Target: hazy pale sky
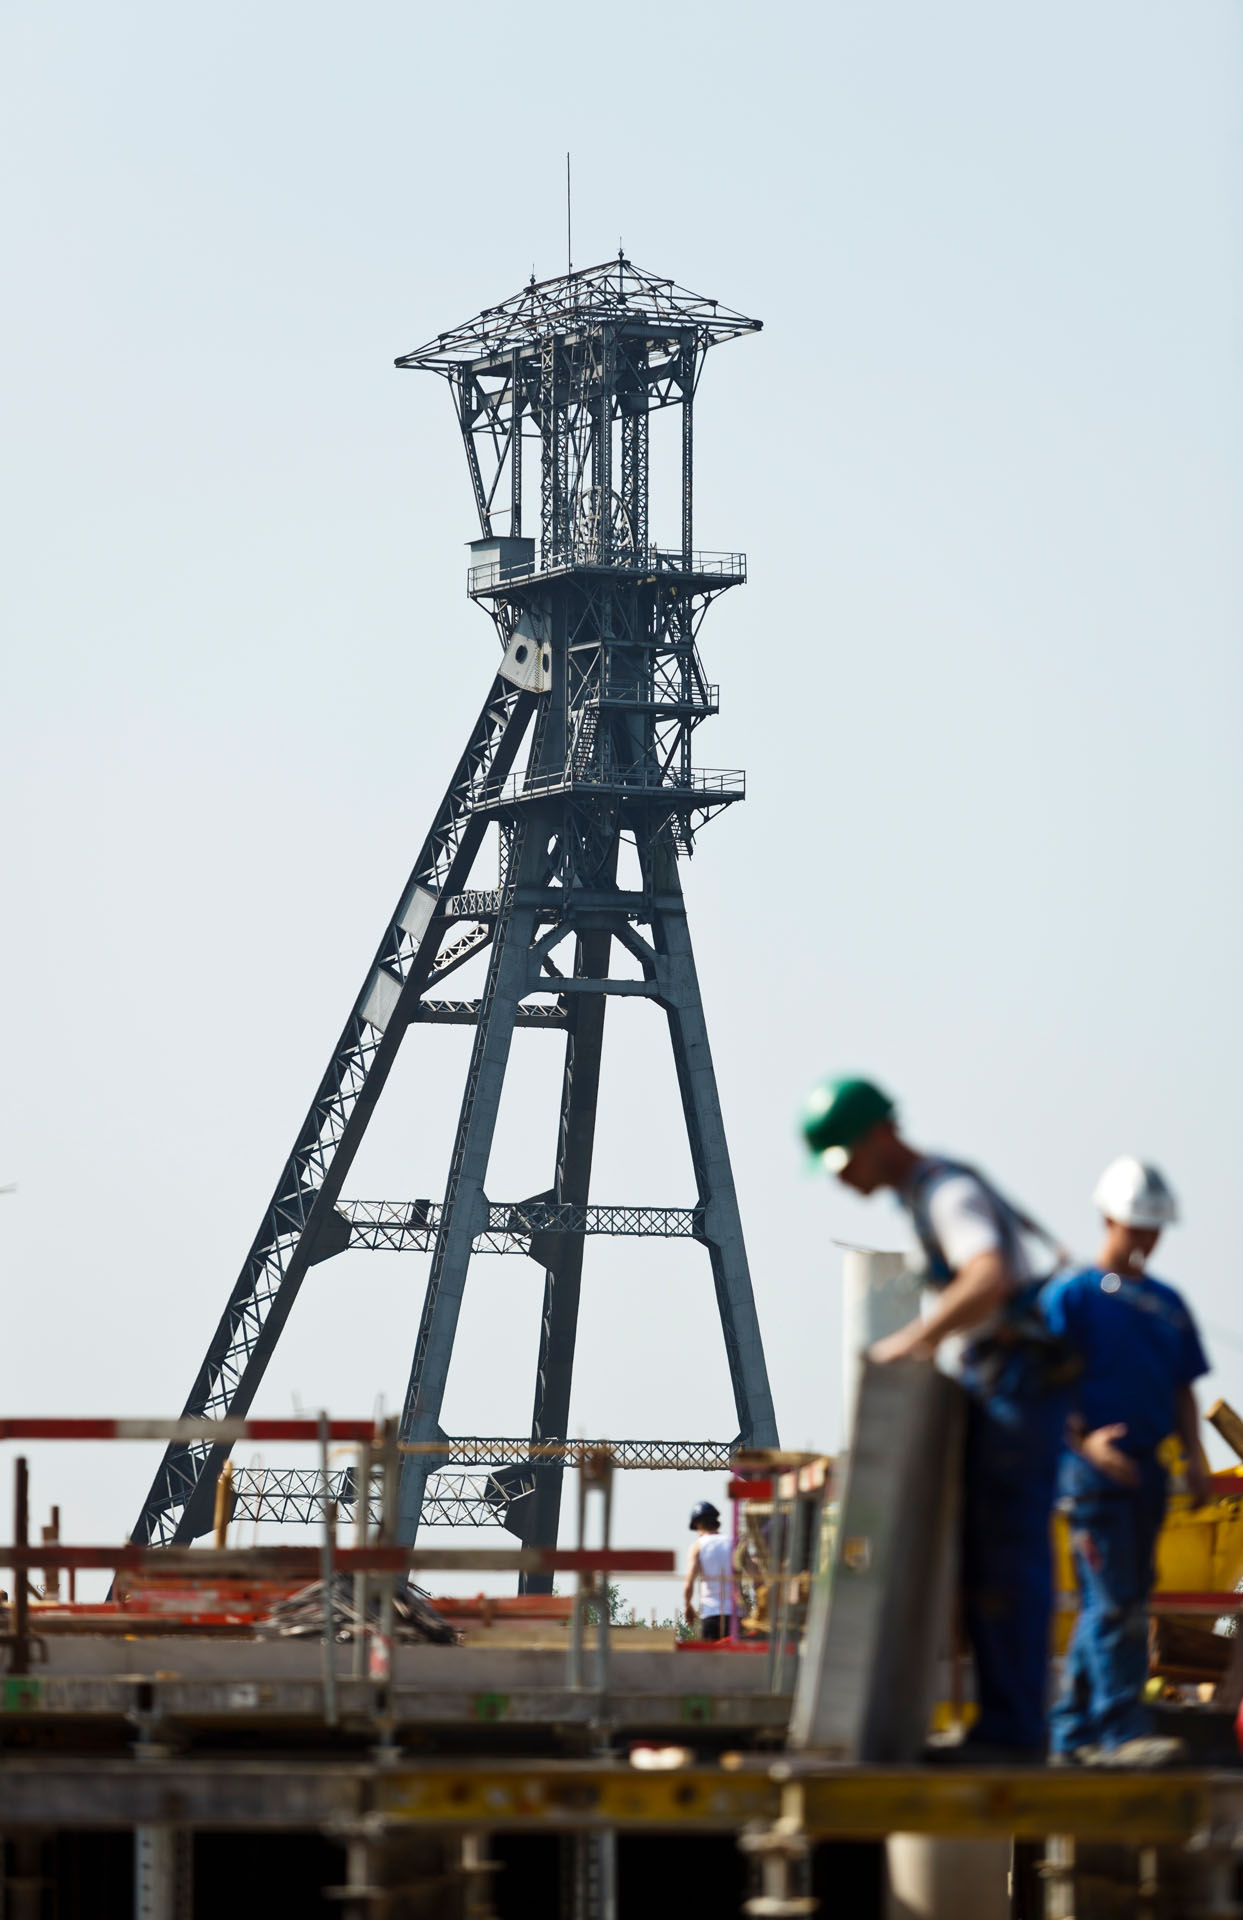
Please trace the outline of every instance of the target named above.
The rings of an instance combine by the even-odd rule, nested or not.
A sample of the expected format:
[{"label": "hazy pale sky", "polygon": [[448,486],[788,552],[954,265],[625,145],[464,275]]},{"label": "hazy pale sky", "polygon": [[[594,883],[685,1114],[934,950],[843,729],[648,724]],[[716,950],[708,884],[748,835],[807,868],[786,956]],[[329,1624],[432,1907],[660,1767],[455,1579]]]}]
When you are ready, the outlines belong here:
[{"label": "hazy pale sky", "polygon": [[[5,351],[4,1052],[0,1228],[6,1300],[0,1383],[4,1411],[177,1411],[496,663],[493,627],[463,596],[471,498],[448,396],[436,380],[393,371],[393,357],[564,264],[563,154],[574,151],[576,262],[615,252],[763,319],[765,331],[711,356],[698,404],[697,545],[748,550],[752,580],[708,615],[701,648],[724,709],[697,737],[704,764],[748,768],[748,802],[708,828],[684,876],[782,1434],[793,1445],[839,1441],[839,1238],[897,1245],[899,1217],[806,1176],[792,1127],[807,1082],[839,1065],[874,1072],[898,1093],[913,1137],[977,1160],[1087,1255],[1093,1248],[1092,1184],[1119,1151],[1156,1157],[1186,1206],[1157,1263],[1204,1317],[1219,1391],[1243,1404],[1239,1252],[1240,921],[1241,16],[1226,0],[828,0],[820,6],[632,5],[624,18],[561,3],[454,13],[393,5],[39,6],[16,0],[3,20]],[[696,1248],[589,1244],[573,1427],[590,1434],[729,1437],[735,1426],[705,1257]],[[428,1262],[354,1254],[312,1270],[255,1409],[359,1412],[401,1400]],[[647,1006],[610,1006],[596,1199],[678,1203],[692,1197],[661,1020]],[[529,1419],[541,1275],[516,1259],[475,1262],[444,1421],[453,1432],[521,1432]],[[359,1198],[441,1193],[470,1034],[414,1031],[349,1183]],[[114,1539],[134,1520],[158,1449],[34,1450],[35,1517],[58,1498],[73,1538]],[[520,1033],[488,1187],[503,1198],[545,1187],[553,1162],[559,1044]],[[633,1476],[622,1493],[625,1538],[682,1542],[688,1505],[714,1484]]]}]

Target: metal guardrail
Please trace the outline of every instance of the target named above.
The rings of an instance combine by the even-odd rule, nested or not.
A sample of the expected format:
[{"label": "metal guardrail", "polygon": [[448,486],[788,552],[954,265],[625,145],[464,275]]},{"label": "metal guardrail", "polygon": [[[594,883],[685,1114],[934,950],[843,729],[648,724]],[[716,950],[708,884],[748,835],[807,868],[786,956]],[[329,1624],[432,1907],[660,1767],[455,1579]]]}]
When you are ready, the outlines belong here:
[{"label": "metal guardrail", "polygon": [[641,552],[618,551],[604,561],[591,546],[583,545],[570,556],[551,560],[548,565],[532,560],[495,561],[474,566],[468,570],[468,592],[472,596],[552,574],[560,574],[580,568],[604,568],[633,575],[698,576],[740,584],[747,579],[746,553],[705,550],[693,552],[688,556],[679,549],[649,548]]},{"label": "metal guardrail", "polygon": [[672,775],[645,763],[614,769],[591,769],[569,777],[564,769],[542,776],[521,772],[509,775],[504,781],[490,784],[481,797],[480,807],[511,804],[521,800],[584,787],[609,790],[623,794],[660,793],[675,797],[694,795],[709,802],[745,798],[746,776],[743,769],[694,768],[688,776]]},{"label": "metal guardrail", "polygon": [[615,671],[604,676],[600,684],[596,704],[603,709],[617,707],[627,710],[653,711],[658,714],[689,710],[697,713],[710,714],[720,711],[719,683],[694,682],[684,691],[663,683],[647,692],[637,687],[635,676]]}]

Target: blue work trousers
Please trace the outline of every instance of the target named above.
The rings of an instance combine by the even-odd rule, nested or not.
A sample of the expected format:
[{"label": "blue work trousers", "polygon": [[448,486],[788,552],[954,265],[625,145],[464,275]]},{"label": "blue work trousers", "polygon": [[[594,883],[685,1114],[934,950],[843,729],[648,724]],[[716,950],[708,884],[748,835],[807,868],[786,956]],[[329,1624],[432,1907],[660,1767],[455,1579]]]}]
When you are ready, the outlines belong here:
[{"label": "blue work trousers", "polygon": [[1067,1403],[1060,1393],[1038,1393],[999,1401],[972,1397],[969,1402],[964,1467],[962,1578],[965,1629],[974,1659],[979,1714],[970,1741],[1043,1755],[1046,1746],[1049,1639],[1052,1602],[1052,1562],[1049,1531]]},{"label": "blue work trousers", "polygon": [[1066,1661],[1062,1688],[1051,1716],[1052,1745],[1057,1753],[1072,1753],[1081,1746],[1113,1747],[1150,1732],[1150,1719],[1142,1698],[1148,1672],[1148,1598],[1153,1584],[1155,1548],[1166,1507],[1167,1483],[1164,1468],[1153,1457],[1137,1460],[1142,1482],[1135,1490],[1103,1485],[1093,1470],[1078,1460],[1070,1462],[1062,1484],[1069,1494],[1072,1546],[1080,1594],[1080,1609]]}]

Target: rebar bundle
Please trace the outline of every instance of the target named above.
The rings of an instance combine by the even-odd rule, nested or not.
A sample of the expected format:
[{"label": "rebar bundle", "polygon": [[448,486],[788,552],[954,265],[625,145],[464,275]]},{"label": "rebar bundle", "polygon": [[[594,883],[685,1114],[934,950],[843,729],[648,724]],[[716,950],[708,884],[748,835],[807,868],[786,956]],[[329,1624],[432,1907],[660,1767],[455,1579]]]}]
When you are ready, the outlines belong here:
[{"label": "rebar bundle", "polygon": [[[267,1618],[256,1624],[256,1633],[264,1637],[321,1639],[324,1629],[324,1583],[318,1579],[274,1604]],[[460,1644],[461,1635],[438,1613],[423,1590],[410,1583],[395,1593],[393,1601],[394,1639],[408,1643]],[[351,1575],[334,1575],[331,1588],[333,1638],[339,1643],[351,1643],[362,1633],[375,1630],[380,1622],[380,1593],[371,1591],[365,1621],[354,1606],[354,1582]]]}]

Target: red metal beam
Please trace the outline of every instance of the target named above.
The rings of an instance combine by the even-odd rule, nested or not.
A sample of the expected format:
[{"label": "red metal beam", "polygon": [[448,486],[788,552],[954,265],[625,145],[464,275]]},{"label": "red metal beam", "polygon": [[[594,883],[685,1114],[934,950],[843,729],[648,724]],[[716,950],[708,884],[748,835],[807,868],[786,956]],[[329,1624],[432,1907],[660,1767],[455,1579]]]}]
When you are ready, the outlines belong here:
[{"label": "red metal beam", "polygon": [[1149,1611],[1160,1614],[1200,1614],[1214,1617],[1243,1614],[1243,1593],[1234,1592],[1158,1590],[1150,1594]]},{"label": "red metal beam", "polygon": [[[129,1545],[69,1546],[48,1544],[35,1546],[0,1546],[0,1567],[133,1570],[206,1579],[318,1577],[323,1555],[320,1545],[246,1548],[157,1548]],[[677,1571],[676,1554],[668,1549],[413,1548],[368,1546],[335,1548],[333,1566],[340,1572],[467,1571],[663,1574]]]},{"label": "red metal beam", "polygon": [[[314,1418],[221,1420],[193,1419],[16,1418],[0,1418],[0,1440],[202,1440],[219,1444],[248,1440],[317,1442],[321,1437],[320,1422]],[[362,1442],[376,1440],[376,1429],[374,1420],[330,1420],[327,1427],[329,1440]]]}]

